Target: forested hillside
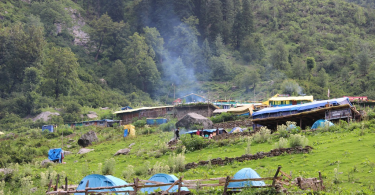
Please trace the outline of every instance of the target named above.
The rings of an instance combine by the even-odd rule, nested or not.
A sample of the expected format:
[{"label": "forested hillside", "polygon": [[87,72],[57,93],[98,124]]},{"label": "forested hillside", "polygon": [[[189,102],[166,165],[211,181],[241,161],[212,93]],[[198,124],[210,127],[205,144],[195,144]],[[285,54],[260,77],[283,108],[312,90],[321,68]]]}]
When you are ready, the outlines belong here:
[{"label": "forested hillside", "polygon": [[[366,95],[375,100],[375,73],[373,60],[375,45],[375,14],[373,1],[341,0],[136,0],[113,1],[99,0],[95,1],[75,0],[34,0],[28,1],[9,0],[0,2],[0,120],[4,123],[39,113],[43,108],[50,107],[78,108],[82,106],[101,107],[113,107],[129,105],[136,107],[172,103],[175,89],[177,97],[193,92],[207,95],[210,99],[227,98],[247,100],[264,99],[275,93],[302,94],[311,94],[317,99],[327,98],[327,91],[330,90],[330,97],[339,97],[345,95]],[[65,109],[72,114],[62,119],[66,121],[79,119],[80,113],[75,109]]]}]

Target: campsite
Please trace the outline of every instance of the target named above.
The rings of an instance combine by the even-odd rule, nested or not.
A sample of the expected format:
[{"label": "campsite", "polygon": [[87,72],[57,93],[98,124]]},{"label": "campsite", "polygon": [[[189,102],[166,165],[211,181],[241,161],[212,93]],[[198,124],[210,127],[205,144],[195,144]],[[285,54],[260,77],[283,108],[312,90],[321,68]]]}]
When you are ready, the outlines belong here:
[{"label": "campsite", "polygon": [[0,5],[0,195],[57,195],[78,194],[82,195],[119,194],[123,195],[210,194],[375,194],[375,30],[375,0],[95,0],[1,0]]}]

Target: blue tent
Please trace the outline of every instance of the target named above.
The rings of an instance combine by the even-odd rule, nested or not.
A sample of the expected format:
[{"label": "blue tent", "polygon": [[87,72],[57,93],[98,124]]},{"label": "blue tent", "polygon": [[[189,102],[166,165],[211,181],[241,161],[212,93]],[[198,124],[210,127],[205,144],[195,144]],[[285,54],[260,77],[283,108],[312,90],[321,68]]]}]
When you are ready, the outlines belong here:
[{"label": "blue tent", "polygon": [[333,126],[334,124],[331,122],[327,120],[323,119],[320,119],[316,121],[311,128],[312,129],[316,129],[320,127],[324,127],[326,122],[328,122],[329,126]]},{"label": "blue tent", "polygon": [[[129,184],[123,180],[116,177],[114,177],[110,175],[104,175],[92,174],[83,178],[79,184],[77,188],[77,190],[85,190],[87,181],[89,181],[89,186],[87,187],[104,187],[117,186]],[[123,195],[127,195],[129,194],[124,192],[120,193],[116,193],[116,191],[134,191],[132,187],[127,187],[125,188],[119,188],[109,189],[95,190],[95,192],[104,192],[113,191],[114,194]],[[86,193],[75,193],[75,195],[83,195]]]},{"label": "blue tent", "polygon": [[[257,172],[250,168],[243,168],[234,175],[233,179],[244,179],[257,178],[261,178],[258,174]],[[257,186],[265,186],[265,183],[262,181],[244,181],[242,182],[230,182],[228,186],[228,188],[244,187]]]},{"label": "blue tent", "polygon": [[236,127],[232,129],[229,133],[232,133],[243,132],[243,128],[242,130],[240,127]]},{"label": "blue tent", "polygon": [[[149,181],[153,181],[167,183],[174,183],[174,182],[179,179],[173,175],[163,174],[164,173],[160,173],[152,176],[149,180]],[[155,191],[157,191],[157,189],[164,191],[168,189],[171,186],[164,186],[160,187],[154,187],[142,188],[140,191],[143,193],[151,193]],[[178,186],[176,185],[169,190],[169,193],[176,192],[178,191]],[[189,192],[189,189],[185,187],[181,187],[181,191],[184,191]],[[154,185],[151,183],[146,183],[146,185]]]},{"label": "blue tent", "polygon": [[43,125],[42,127],[42,131],[47,130],[50,132],[54,132],[54,130],[53,125]]},{"label": "blue tent", "polygon": [[60,148],[56,148],[54,149],[50,149],[48,153],[48,159],[52,161],[59,161],[60,164],[61,162],[62,154],[63,150]]}]

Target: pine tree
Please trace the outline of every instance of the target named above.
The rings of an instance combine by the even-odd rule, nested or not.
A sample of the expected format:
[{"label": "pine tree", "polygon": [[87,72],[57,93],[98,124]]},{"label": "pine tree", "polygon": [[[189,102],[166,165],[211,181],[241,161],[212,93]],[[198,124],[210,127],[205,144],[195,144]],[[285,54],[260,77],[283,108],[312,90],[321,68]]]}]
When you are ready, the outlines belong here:
[{"label": "pine tree", "polygon": [[241,32],[242,30],[241,36],[244,36],[240,38],[242,39],[247,36],[251,34],[254,30],[253,17],[253,15],[250,2],[249,0],[244,0],[243,3],[242,15],[242,19]]},{"label": "pine tree", "polygon": [[227,44],[230,42],[231,36],[231,32],[233,27],[235,15],[233,0],[225,0],[223,6],[223,17],[224,21],[223,28],[223,39],[225,44]]},{"label": "pine tree", "polygon": [[220,0],[212,0],[209,5],[208,17],[209,17],[209,24],[208,34],[210,41],[214,41],[218,35],[222,33],[223,27],[223,15],[221,10],[221,4]]}]

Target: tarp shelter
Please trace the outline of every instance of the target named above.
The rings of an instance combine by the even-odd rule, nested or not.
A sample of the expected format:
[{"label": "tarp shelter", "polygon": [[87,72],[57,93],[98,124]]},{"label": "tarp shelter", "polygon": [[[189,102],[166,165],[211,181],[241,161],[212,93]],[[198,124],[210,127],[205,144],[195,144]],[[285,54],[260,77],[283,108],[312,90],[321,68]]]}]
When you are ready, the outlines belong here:
[{"label": "tarp shelter", "polygon": [[165,118],[147,118],[146,121],[147,125],[158,125],[162,124],[167,123],[167,119]]},{"label": "tarp shelter", "polygon": [[60,164],[63,157],[63,150],[60,148],[56,148],[54,149],[50,149],[48,153],[48,159],[55,162],[58,161]]},{"label": "tarp shelter", "polygon": [[[213,133],[216,132],[216,129],[204,129],[203,132],[204,134],[208,134],[208,135]],[[219,134],[227,133],[227,131],[225,129],[221,128],[219,128]],[[198,130],[191,130],[185,133],[188,134],[193,134],[195,135],[197,131]]]},{"label": "tarp shelter", "polygon": [[54,128],[53,125],[43,125],[42,127],[42,131],[47,130],[50,132],[54,132]]},{"label": "tarp shelter", "polygon": [[[76,190],[85,190],[87,182],[88,180],[89,182],[89,186],[87,187],[109,187],[114,186],[127,185],[128,183],[123,180],[113,176],[109,175],[104,175],[92,174],[83,178],[79,184]],[[132,187],[128,187],[124,188],[115,188],[111,189],[93,190],[91,191],[100,192],[108,192],[110,191],[114,193],[112,194],[122,195],[126,195],[130,194],[126,192],[116,193],[116,191],[134,191]],[[75,195],[85,195],[85,193],[75,193]],[[90,192],[90,191],[91,190],[87,191]]]},{"label": "tarp shelter", "polygon": [[335,125],[331,122],[327,120],[324,119],[320,119],[318,120],[312,125],[311,129],[316,129],[320,127],[325,127],[326,123],[327,124],[330,126],[331,126]]},{"label": "tarp shelter", "polygon": [[[160,173],[154,175],[149,179],[147,180],[152,181],[166,183],[171,183],[171,184],[178,180],[177,176]],[[163,186],[161,187],[153,187],[143,188],[140,190],[142,193],[146,193],[150,194],[156,191],[158,191],[158,189],[163,191],[167,190],[170,186]],[[175,185],[167,192],[171,193],[178,192],[178,185]],[[190,193],[188,188],[186,187],[181,187],[180,192],[181,190],[181,194],[186,194]],[[152,183],[146,183],[146,185],[155,185]]]},{"label": "tarp shelter", "polygon": [[126,137],[129,136],[134,137],[135,135],[135,126],[128,124],[130,125],[124,125],[124,136],[122,137]]},{"label": "tarp shelter", "polygon": [[131,110],[133,108],[129,106],[124,106],[126,107],[122,107],[121,110]]},{"label": "tarp shelter", "polygon": [[[243,168],[234,175],[233,179],[250,179],[261,178],[257,172],[250,168]],[[265,186],[265,183],[262,181],[244,181],[242,182],[231,182],[229,183],[228,188],[235,188],[255,186]]]},{"label": "tarp shelter", "polygon": [[229,133],[234,133],[243,132],[243,128],[242,130],[240,127],[236,127],[232,129]]},{"label": "tarp shelter", "polygon": [[250,104],[248,105],[244,105],[240,107],[235,108],[231,108],[226,112],[229,113],[236,115],[246,115],[251,116],[253,114],[254,106],[255,105]]}]

